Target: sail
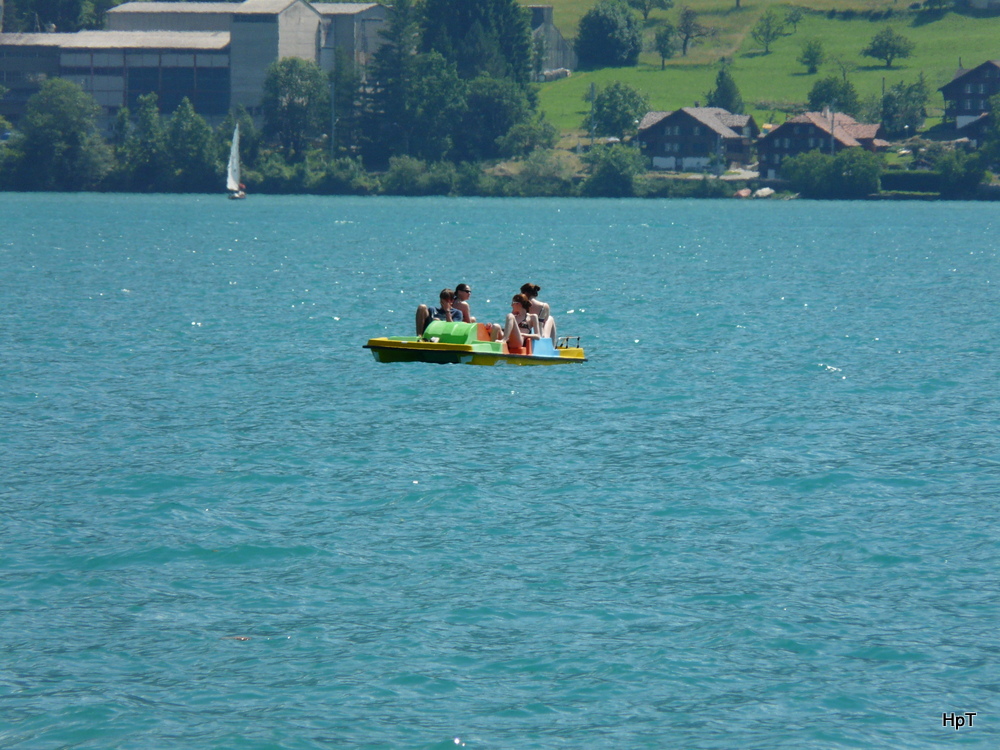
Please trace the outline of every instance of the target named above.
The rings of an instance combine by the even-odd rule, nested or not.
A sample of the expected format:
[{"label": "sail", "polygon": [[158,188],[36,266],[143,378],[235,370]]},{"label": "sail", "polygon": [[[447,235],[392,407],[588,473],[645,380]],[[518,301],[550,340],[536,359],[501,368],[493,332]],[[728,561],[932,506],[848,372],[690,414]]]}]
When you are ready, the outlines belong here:
[{"label": "sail", "polygon": [[227,177],[227,190],[234,193],[240,191],[240,169],[239,146],[239,125],[237,124],[234,131],[229,159]]}]

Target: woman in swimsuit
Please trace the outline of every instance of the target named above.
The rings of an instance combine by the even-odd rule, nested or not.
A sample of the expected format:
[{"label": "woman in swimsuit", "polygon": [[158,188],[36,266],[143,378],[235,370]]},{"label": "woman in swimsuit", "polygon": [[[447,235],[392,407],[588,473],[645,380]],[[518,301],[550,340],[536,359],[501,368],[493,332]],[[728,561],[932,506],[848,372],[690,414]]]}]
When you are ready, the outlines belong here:
[{"label": "woman in swimsuit", "polygon": [[529,311],[537,316],[541,327],[540,331],[543,337],[550,337],[554,345],[556,342],[556,327],[554,319],[550,316],[550,305],[537,299],[540,288],[537,284],[525,283],[520,288],[521,293],[529,299],[530,303]]},{"label": "woman in swimsuit", "polygon": [[507,314],[500,338],[508,342],[508,346],[513,349],[523,349],[525,339],[541,339],[541,328],[537,316],[529,311],[531,303],[530,299],[524,294],[516,294],[511,301],[512,312]]},{"label": "woman in swimsuit", "polygon": [[467,283],[460,283],[455,288],[455,298],[453,305],[456,309],[460,310],[463,314],[464,321],[468,323],[477,323],[476,318],[472,316],[469,301],[471,294],[471,289]]}]

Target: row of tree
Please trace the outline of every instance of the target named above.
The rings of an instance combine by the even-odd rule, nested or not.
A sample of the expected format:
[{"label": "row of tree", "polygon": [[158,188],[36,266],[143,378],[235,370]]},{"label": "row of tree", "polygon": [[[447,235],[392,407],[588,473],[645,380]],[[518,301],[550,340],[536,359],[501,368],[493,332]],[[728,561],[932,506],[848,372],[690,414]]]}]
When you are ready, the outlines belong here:
[{"label": "row of tree", "polygon": [[[639,10],[645,24],[652,9],[668,10],[673,7],[673,0],[599,0],[580,20],[575,46],[580,65],[585,68],[637,66],[643,47],[642,27],[632,10]],[[685,57],[692,45],[717,36],[717,29],[701,22],[699,14],[688,6],[682,6],[675,21],[663,20],[657,26],[653,46],[661,58],[661,69],[665,62],[679,53]],[[765,10],[750,31],[752,37],[768,55],[774,42],[797,31],[804,14],[802,8],[792,7],[782,17],[772,7]],[[911,40],[887,26],[874,35],[867,46],[861,50],[861,55],[882,60],[889,69],[895,60],[910,57],[915,46]],[[822,48],[818,40],[809,40],[800,59],[813,74],[822,61]]]}]

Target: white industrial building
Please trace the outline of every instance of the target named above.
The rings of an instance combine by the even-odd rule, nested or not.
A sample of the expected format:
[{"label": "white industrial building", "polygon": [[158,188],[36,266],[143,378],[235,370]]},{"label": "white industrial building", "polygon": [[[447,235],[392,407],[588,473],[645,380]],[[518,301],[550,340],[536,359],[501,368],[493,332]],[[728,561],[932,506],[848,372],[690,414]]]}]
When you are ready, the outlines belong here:
[{"label": "white industrial building", "polygon": [[386,8],[376,3],[310,3],[305,0],[247,0],[241,3],[201,2],[132,2],[108,10],[104,30],[69,33],[0,33],[0,84],[10,90],[0,102],[0,114],[16,121],[24,110],[25,103],[47,77],[58,76],[76,82],[95,97],[110,119],[122,106],[134,107],[139,95],[157,92],[162,111],[171,112],[186,95],[197,112],[212,122],[223,118],[232,106],[243,105],[253,114],[258,112],[266,70],[276,60],[291,56],[313,61],[326,70],[332,70],[338,52],[364,67],[381,43],[379,32],[386,22]]}]

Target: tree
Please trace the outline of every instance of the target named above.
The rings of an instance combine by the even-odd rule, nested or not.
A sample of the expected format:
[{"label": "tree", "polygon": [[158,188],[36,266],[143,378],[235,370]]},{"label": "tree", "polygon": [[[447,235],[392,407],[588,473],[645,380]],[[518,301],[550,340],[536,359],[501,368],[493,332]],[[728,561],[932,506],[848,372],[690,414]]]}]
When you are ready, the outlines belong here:
[{"label": "tree", "polygon": [[806,67],[809,74],[816,74],[824,59],[824,52],[822,43],[819,39],[813,38],[808,40],[802,45],[802,49],[797,61],[801,64]]},{"label": "tree", "polygon": [[866,197],[879,191],[882,166],[880,157],[859,147],[843,149],[834,157],[814,151],[792,157],[782,163],[782,176],[787,179],[794,190],[809,198],[857,199]]},{"label": "tree", "polygon": [[[461,132],[457,125],[468,112],[467,91],[471,86],[460,79],[455,64],[447,60],[438,52],[417,55],[413,62],[413,78],[409,83],[404,118],[399,124],[404,136],[408,154],[429,161],[438,161],[447,157],[455,146],[457,138],[456,131]],[[508,79],[502,80],[516,91],[522,92],[519,86]]]},{"label": "tree", "polygon": [[474,161],[498,158],[501,154],[501,140],[514,127],[529,120],[532,114],[532,109],[524,89],[509,79],[498,79],[487,76],[481,76],[469,82],[465,113],[455,135],[456,155],[459,159]]},{"label": "tree", "polygon": [[350,153],[359,142],[361,123],[361,96],[363,80],[362,71],[350,55],[338,47],[334,52],[334,65],[330,77],[333,100],[333,131],[331,135],[330,152],[333,156],[344,151]]},{"label": "tree", "polygon": [[154,92],[139,97],[135,123],[125,139],[123,150],[125,157],[124,169],[126,184],[129,189],[144,192],[153,192],[166,189],[168,178],[168,159],[166,147],[166,133],[159,110],[157,96]]},{"label": "tree", "polygon": [[386,26],[380,33],[383,42],[374,55],[366,100],[362,113],[362,147],[368,162],[380,166],[385,166],[393,155],[409,153],[409,131],[405,128],[411,106],[413,85],[416,77],[415,64],[419,41],[419,17],[412,0],[397,0],[388,7]]},{"label": "tree", "polygon": [[204,119],[196,112],[186,96],[171,117],[167,128],[166,150],[174,188],[182,192],[210,192],[219,190],[220,183],[221,165],[218,161],[212,131]]},{"label": "tree", "polygon": [[829,189],[832,197],[843,199],[860,199],[879,192],[882,161],[878,155],[858,147],[844,149],[834,157],[829,178]]},{"label": "tree", "polygon": [[466,81],[487,73],[498,78],[511,78],[522,86],[529,84],[531,71],[532,43],[529,17],[517,0],[425,0],[423,6],[421,51],[426,52],[437,51],[448,61],[454,63],[460,77]]},{"label": "tree", "polygon": [[512,126],[505,135],[501,136],[497,141],[499,152],[502,157],[517,157],[531,154],[538,150],[553,149],[558,141],[559,133],[555,127],[547,121],[542,113],[537,113],[533,119],[523,121]]},{"label": "tree", "polygon": [[630,197],[635,195],[635,180],[646,168],[645,158],[638,149],[622,144],[615,144],[610,146],[597,146],[583,156],[583,161],[590,167],[591,173],[582,186],[582,192],[586,195],[608,197]]},{"label": "tree", "polygon": [[791,25],[793,28],[793,33],[797,32],[797,27],[803,18],[803,10],[797,6],[790,9],[787,13],[784,21],[786,25]]},{"label": "tree", "polygon": [[936,161],[933,168],[941,174],[940,192],[942,196],[951,197],[966,197],[974,193],[983,180],[986,172],[985,159],[982,153],[970,154],[962,150],[956,149],[949,149],[941,154]]},{"label": "tree", "polygon": [[706,93],[707,107],[720,107],[734,114],[742,114],[744,110],[744,104],[741,94],[731,74],[727,65],[723,65],[718,72],[715,83],[715,88]]},{"label": "tree", "polygon": [[704,25],[699,22],[697,13],[689,7],[683,7],[680,12],[679,19],[677,26],[677,35],[681,39],[682,49],[682,56],[686,56],[690,46],[696,44],[699,39],[714,36],[715,31],[710,27]]},{"label": "tree", "polygon": [[264,131],[267,136],[275,138],[286,152],[301,157],[304,145],[330,127],[330,94],[327,76],[316,63],[291,56],[274,62],[268,67],[265,77],[261,102],[265,123]]},{"label": "tree", "polygon": [[848,81],[833,76],[816,81],[808,95],[808,103],[811,111],[820,111],[827,107],[832,110],[854,116],[858,113],[859,107],[858,95],[853,85]]},{"label": "tree", "polygon": [[758,43],[763,45],[765,54],[770,54],[770,47],[776,40],[785,35],[784,23],[770,7],[761,16],[751,31],[751,35]]},{"label": "tree", "polygon": [[85,190],[97,187],[112,168],[112,153],[98,132],[99,104],[79,86],[61,78],[53,78],[44,82],[39,90],[27,102],[25,114],[20,124],[20,135],[12,145],[17,172],[15,179],[19,188],[26,190]]},{"label": "tree", "polygon": [[904,134],[908,131],[914,133],[922,126],[926,117],[926,105],[929,98],[929,89],[922,72],[917,81],[911,84],[906,84],[901,81],[888,89],[881,100],[881,121],[889,134],[894,135]]},{"label": "tree", "polygon": [[676,39],[677,31],[673,24],[666,22],[656,31],[654,46],[656,51],[661,57],[661,70],[665,69],[665,60],[673,56],[676,52]]},{"label": "tree", "polygon": [[593,105],[593,130],[598,135],[624,138],[626,134],[636,129],[636,123],[649,109],[648,101],[644,95],[630,85],[615,81],[597,93]]},{"label": "tree", "polygon": [[649,13],[654,9],[669,10],[673,5],[673,0],[627,0],[628,5],[642,14],[644,22],[648,22]]},{"label": "tree", "polygon": [[988,164],[993,165],[1000,163],[1000,93],[989,98],[988,103],[988,119],[982,151]]},{"label": "tree", "polygon": [[575,45],[580,65],[589,68],[631,66],[637,64],[642,47],[642,37],[638,22],[628,7],[620,0],[598,0],[597,4],[581,18]]},{"label": "tree", "polygon": [[834,158],[817,150],[792,156],[784,160],[781,165],[781,177],[787,180],[792,190],[807,198],[819,198],[826,197],[828,182],[828,177]]},{"label": "tree", "polygon": [[914,43],[906,37],[896,32],[890,27],[886,27],[876,34],[862,51],[861,55],[885,61],[885,68],[891,68],[893,61],[898,58],[909,58],[914,48]]}]

